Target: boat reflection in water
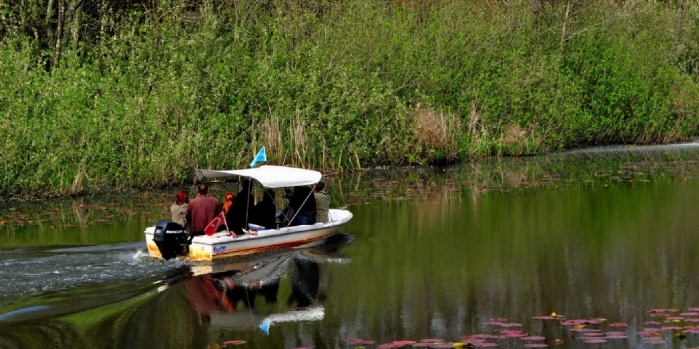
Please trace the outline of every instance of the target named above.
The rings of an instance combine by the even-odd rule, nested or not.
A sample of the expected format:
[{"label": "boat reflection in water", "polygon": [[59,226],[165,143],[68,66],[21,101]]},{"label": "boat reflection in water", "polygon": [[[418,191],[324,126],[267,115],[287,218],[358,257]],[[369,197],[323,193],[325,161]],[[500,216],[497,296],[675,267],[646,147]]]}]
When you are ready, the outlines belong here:
[{"label": "boat reflection in water", "polygon": [[[348,237],[341,233],[336,240],[321,246],[304,249],[279,252],[249,258],[192,267],[194,275],[185,285],[189,299],[203,323],[216,327],[247,329],[259,327],[266,335],[272,324],[286,322],[322,320],[325,314],[323,303],[326,297],[330,273],[329,264],[338,263],[348,263],[349,259],[339,255],[339,247],[347,242]],[[285,289],[286,298],[279,302],[280,287]],[[265,302],[264,311],[257,309],[256,302]],[[270,314],[270,308],[275,312]],[[290,284],[283,280],[290,280]]]}]

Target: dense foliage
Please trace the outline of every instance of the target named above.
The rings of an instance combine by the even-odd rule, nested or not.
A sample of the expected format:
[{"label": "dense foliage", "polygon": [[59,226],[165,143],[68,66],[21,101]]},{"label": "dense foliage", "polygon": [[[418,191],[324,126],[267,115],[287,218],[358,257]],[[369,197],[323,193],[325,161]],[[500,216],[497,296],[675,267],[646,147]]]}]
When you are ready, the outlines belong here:
[{"label": "dense foliage", "polygon": [[0,157],[4,170],[0,176],[0,194],[35,191],[53,194],[77,193],[115,186],[157,186],[191,181],[196,168],[232,168],[246,165],[260,146],[266,145],[270,163],[300,165],[334,172],[378,165],[443,163],[485,155],[529,155],[574,146],[616,143],[658,143],[685,140],[698,133],[699,5],[689,1],[534,0],[515,2],[445,0],[30,0],[18,1],[0,0]]}]

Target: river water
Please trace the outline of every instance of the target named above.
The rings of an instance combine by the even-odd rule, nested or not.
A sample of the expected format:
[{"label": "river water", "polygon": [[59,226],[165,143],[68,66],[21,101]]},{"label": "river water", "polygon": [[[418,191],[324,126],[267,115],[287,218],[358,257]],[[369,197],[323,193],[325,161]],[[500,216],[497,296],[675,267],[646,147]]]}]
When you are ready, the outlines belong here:
[{"label": "river water", "polygon": [[[167,215],[175,189],[164,192],[124,193],[99,197],[28,202],[8,201],[0,207],[0,348],[338,348],[427,347],[453,347],[464,341],[483,346],[473,335],[500,348],[520,348],[533,344],[564,348],[689,348],[698,346],[699,299],[699,144],[651,147],[621,147],[574,151],[533,158],[491,159],[447,168],[374,170],[342,177],[330,176],[327,180],[333,207],[346,206],[355,216],[338,234],[319,247],[237,258],[211,264],[182,260],[160,261],[147,256],[142,231]],[[212,184],[212,193],[218,197],[236,189],[235,184]],[[555,319],[533,319],[554,314]]]}]

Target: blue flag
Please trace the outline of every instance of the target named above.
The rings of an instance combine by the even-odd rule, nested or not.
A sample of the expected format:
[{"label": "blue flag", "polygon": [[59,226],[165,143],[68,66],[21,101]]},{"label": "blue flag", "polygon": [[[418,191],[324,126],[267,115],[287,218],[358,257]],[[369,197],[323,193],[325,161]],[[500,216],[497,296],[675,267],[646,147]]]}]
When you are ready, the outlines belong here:
[{"label": "blue flag", "polygon": [[266,156],[265,147],[263,146],[259,151],[252,162],[250,163],[250,167],[253,168],[257,162],[266,162]]}]

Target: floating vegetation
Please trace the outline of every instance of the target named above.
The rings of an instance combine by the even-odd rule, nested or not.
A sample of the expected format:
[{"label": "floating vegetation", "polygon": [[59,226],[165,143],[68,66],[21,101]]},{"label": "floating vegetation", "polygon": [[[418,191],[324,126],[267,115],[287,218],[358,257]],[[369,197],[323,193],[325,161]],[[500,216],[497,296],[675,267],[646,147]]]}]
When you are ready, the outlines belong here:
[{"label": "floating vegetation", "polygon": [[[699,340],[699,326],[683,324],[688,320],[673,315],[680,311],[676,309],[650,309],[646,312],[650,316],[657,314],[665,314],[668,318],[672,318],[684,325],[645,328],[635,333],[630,330],[609,330],[609,328],[620,328],[627,329],[629,324],[622,322],[608,323],[606,319],[599,318],[583,319],[568,319],[564,316],[555,314],[543,316],[533,316],[532,320],[544,322],[562,331],[554,331],[558,336],[528,333],[520,330],[512,330],[511,327],[526,327],[526,324],[512,322],[506,318],[494,318],[481,322],[482,327],[490,330],[490,333],[479,333],[464,335],[457,341],[451,341],[439,338],[429,338],[416,340],[408,339],[397,340],[376,345],[376,349],[395,348],[485,348],[493,347],[520,348],[543,348],[561,345],[567,341],[593,345],[609,343],[616,343],[621,345],[631,337],[640,337],[642,344],[655,345],[664,344],[674,340],[684,340],[688,334],[696,335]],[[346,344],[359,347],[369,348],[377,342],[360,338],[349,338],[341,340]],[[661,324],[656,321],[646,321],[642,325]],[[695,313],[687,309],[684,313]]]}]

